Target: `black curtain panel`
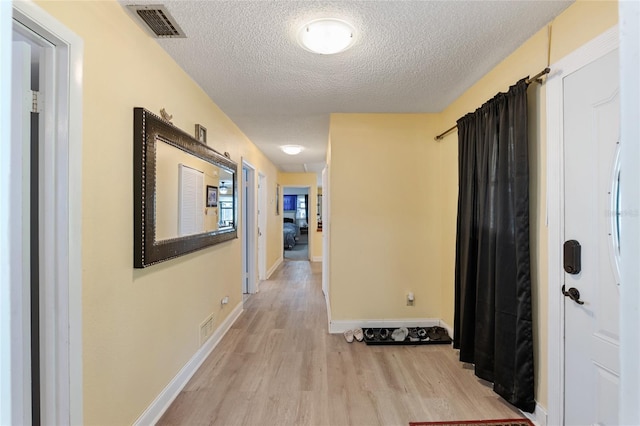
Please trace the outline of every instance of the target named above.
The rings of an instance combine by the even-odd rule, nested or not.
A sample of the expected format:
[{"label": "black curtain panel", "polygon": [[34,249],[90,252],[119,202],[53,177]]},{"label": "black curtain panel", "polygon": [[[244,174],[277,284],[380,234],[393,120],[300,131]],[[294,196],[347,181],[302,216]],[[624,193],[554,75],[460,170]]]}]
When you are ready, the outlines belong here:
[{"label": "black curtain panel", "polygon": [[454,347],[460,348],[460,361],[474,363],[476,376],[494,383],[494,391],[520,409],[531,412],[535,409],[534,384],[529,237],[528,152],[527,127],[527,84],[525,78],[509,89],[508,93],[500,93],[473,113],[465,116],[457,122],[459,142],[459,185],[455,277]]}]

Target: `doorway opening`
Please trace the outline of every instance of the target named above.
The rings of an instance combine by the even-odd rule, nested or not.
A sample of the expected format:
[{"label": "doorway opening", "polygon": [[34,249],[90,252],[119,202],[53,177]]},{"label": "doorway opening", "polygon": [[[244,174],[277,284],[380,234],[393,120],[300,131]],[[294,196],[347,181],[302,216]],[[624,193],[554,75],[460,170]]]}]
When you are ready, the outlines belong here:
[{"label": "doorway opening", "polygon": [[0,236],[3,248],[7,242],[12,251],[8,252],[10,315],[7,319],[2,312],[2,322],[8,320],[1,337],[8,342],[9,362],[1,367],[8,367],[10,392],[0,405],[10,424],[82,424],[82,308],[81,287],[82,267],[81,244],[81,197],[71,195],[81,194],[82,172],[82,84],[83,43],[81,39],[33,3],[15,1],[12,5],[11,41],[12,91],[9,119],[11,123],[11,138],[1,155],[8,154],[11,158],[9,169],[9,232]]},{"label": "doorway opening", "polygon": [[316,202],[310,199],[310,187],[304,187],[286,186],[283,190],[283,246],[284,252],[283,256],[285,260],[296,261],[309,261],[309,220],[310,202]]}]

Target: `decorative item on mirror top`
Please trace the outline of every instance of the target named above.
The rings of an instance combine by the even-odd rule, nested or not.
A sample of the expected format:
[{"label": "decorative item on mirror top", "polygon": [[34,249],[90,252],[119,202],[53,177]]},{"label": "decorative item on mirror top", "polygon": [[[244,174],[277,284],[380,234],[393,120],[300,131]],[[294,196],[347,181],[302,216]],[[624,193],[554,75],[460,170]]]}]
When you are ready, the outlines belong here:
[{"label": "decorative item on mirror top", "polygon": [[199,124],[195,124],[195,136],[198,141],[203,143],[207,143],[207,131],[205,127]]},{"label": "decorative item on mirror top", "polygon": [[134,267],[142,268],[220,243],[237,238],[237,167],[236,163],[165,120],[142,108],[134,108]]}]

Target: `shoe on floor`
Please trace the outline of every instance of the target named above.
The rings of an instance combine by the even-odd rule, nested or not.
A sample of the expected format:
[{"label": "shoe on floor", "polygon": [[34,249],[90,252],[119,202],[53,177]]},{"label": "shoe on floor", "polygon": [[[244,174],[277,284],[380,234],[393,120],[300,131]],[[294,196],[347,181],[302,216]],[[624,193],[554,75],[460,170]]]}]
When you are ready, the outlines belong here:
[{"label": "shoe on floor", "polygon": [[345,338],[348,343],[352,343],[354,339],[354,335],[352,330],[347,330],[343,333]]},{"label": "shoe on floor", "polygon": [[401,342],[405,340],[408,334],[408,329],[404,327],[401,327],[394,330],[391,335],[392,339],[397,342]]},{"label": "shoe on floor", "polygon": [[375,333],[373,329],[371,328],[365,328],[364,330],[364,334],[366,338],[370,341],[373,341],[375,338]]},{"label": "shoe on floor", "polygon": [[353,337],[359,342],[363,341],[364,337],[363,330],[360,328],[355,328],[357,329],[353,330]]}]

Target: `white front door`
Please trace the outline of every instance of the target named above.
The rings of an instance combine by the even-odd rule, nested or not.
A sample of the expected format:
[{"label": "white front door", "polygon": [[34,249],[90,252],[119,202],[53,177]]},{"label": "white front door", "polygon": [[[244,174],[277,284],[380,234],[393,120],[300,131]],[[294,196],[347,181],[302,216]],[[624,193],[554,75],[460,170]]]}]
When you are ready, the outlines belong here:
[{"label": "white front door", "polygon": [[569,242],[564,252],[564,317],[565,324],[564,395],[564,424],[569,425],[618,425],[619,351],[619,275],[617,265],[619,254],[619,168],[618,164],[619,130],[619,61],[616,49],[563,78],[564,104],[564,240]]}]

